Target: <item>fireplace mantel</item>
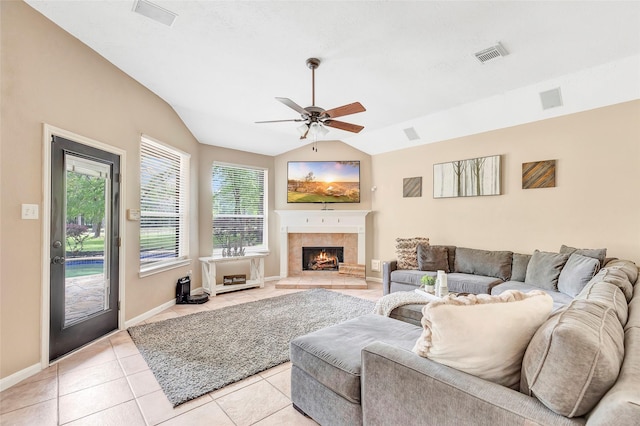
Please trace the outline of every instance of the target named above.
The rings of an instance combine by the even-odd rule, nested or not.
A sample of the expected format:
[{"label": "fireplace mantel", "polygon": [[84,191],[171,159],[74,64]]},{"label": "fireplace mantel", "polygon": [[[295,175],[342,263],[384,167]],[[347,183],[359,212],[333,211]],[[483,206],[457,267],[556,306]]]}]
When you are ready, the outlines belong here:
[{"label": "fireplace mantel", "polygon": [[289,253],[288,240],[288,234],[293,233],[354,233],[358,234],[358,254],[357,258],[359,264],[365,264],[366,216],[371,211],[367,210],[275,210],[280,217],[280,277],[288,277],[288,257]]}]

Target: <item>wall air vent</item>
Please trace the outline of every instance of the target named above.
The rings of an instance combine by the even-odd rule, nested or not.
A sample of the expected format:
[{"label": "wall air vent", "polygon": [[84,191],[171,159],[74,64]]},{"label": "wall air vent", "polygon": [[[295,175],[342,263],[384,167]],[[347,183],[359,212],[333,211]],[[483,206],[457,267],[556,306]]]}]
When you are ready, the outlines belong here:
[{"label": "wall air vent", "polygon": [[135,0],[133,11],[158,22],[168,26],[172,26],[177,16],[178,15],[146,0]]},{"label": "wall air vent", "polygon": [[475,56],[481,63],[485,63],[492,60],[508,55],[507,50],[498,42],[496,45],[476,53],[475,52]]}]

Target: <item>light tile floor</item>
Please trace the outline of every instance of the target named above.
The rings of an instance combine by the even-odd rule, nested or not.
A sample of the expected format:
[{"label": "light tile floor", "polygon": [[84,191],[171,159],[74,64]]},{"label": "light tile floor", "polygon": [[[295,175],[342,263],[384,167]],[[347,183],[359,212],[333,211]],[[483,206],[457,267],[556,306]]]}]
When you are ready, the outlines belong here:
[{"label": "light tile floor", "polygon": [[[290,363],[275,367],[181,405],[174,410],[126,331],[122,331],[89,346],[64,359],[45,370],[0,393],[0,425],[157,425],[213,425],[228,426],[261,425],[312,425],[317,424],[293,409],[290,398]],[[218,295],[201,305],[176,305],[150,318],[147,322],[154,322],[199,311],[219,308],[295,292],[300,290],[276,289],[273,281],[263,287]],[[368,281],[368,290],[331,290],[375,301],[382,296],[381,284]]]}]

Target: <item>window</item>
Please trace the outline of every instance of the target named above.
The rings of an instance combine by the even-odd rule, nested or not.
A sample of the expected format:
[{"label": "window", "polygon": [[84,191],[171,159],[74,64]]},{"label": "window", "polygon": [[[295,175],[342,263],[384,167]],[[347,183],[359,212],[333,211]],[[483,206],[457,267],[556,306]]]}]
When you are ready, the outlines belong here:
[{"label": "window", "polygon": [[267,170],[244,166],[219,163],[213,163],[212,174],[213,250],[215,254],[221,254],[223,249],[232,248],[232,255],[234,250],[244,248],[247,252],[267,250],[266,201]]},{"label": "window", "polygon": [[189,167],[190,155],[143,136],[141,140],[140,179],[140,256],[141,274],[150,273],[188,264],[188,209]]}]

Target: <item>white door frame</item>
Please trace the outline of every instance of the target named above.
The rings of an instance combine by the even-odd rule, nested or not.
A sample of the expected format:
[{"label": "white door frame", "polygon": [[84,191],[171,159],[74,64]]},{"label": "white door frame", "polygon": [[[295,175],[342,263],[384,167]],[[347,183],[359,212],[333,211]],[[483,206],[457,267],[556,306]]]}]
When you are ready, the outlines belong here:
[{"label": "white door frame", "polygon": [[[42,218],[42,251],[41,255],[42,281],[41,330],[41,369],[45,369],[51,364],[49,360],[50,294],[50,251],[49,244],[51,224],[51,141],[53,135],[58,136],[120,156],[120,196],[121,200],[119,210],[120,241],[126,241],[125,236],[126,164],[126,151],[86,137],[43,123],[43,195]],[[122,243],[119,250],[119,297],[120,309],[118,315],[118,329],[123,330],[125,322],[125,268],[126,246]]]}]

